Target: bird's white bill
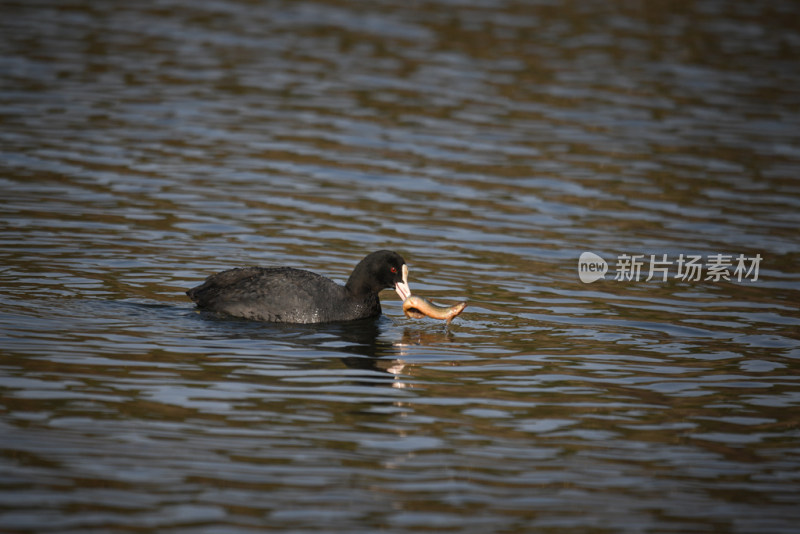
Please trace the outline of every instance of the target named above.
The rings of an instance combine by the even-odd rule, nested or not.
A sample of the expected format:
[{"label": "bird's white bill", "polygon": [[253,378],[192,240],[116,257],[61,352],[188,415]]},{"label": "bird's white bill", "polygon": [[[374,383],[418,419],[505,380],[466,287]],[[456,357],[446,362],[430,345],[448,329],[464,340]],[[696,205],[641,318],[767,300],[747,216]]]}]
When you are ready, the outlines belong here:
[{"label": "bird's white bill", "polygon": [[402,281],[395,284],[395,289],[400,298],[404,301],[411,295],[411,291],[408,282],[408,269],[405,263],[402,267]]}]

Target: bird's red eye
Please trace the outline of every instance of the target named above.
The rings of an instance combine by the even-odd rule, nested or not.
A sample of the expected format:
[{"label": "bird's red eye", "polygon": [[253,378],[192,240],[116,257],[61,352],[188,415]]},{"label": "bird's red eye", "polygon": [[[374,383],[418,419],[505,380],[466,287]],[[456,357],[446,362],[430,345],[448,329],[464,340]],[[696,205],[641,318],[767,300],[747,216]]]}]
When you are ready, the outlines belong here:
[{"label": "bird's red eye", "polygon": [[392,267],[390,268],[391,272],[396,274],[397,273],[397,269],[396,267]]}]

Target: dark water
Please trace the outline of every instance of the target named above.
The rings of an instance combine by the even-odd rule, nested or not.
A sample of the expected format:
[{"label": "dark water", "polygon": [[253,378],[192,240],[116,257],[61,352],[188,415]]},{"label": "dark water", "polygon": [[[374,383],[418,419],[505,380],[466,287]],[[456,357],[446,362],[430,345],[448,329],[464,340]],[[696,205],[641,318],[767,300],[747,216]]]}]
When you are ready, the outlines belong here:
[{"label": "dark water", "polygon": [[[800,513],[800,32],[797,2],[331,2],[181,1],[138,2],[24,1],[2,3],[0,26],[0,531],[11,532],[155,531],[160,532],[796,532]],[[466,299],[471,304],[448,331],[437,321],[406,319],[393,292],[385,292],[383,318],[356,324],[299,327],[258,324],[198,314],[182,292],[218,269],[249,264],[297,266],[343,280],[360,257],[377,248],[394,248],[408,259],[412,291],[445,303]],[[605,279],[587,285],[579,279],[578,257],[588,250],[610,263]],[[680,257],[700,256],[700,279],[677,279]],[[642,277],[625,280],[624,256],[643,255]],[[671,265],[644,281],[665,254]],[[731,278],[715,280],[714,262]]]}]

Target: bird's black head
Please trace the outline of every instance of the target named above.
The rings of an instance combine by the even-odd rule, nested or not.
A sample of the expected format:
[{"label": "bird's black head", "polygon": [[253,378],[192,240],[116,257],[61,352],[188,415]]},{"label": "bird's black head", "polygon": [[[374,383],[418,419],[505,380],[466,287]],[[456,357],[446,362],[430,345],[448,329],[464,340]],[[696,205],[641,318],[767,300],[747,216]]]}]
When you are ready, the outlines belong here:
[{"label": "bird's black head", "polygon": [[370,293],[377,293],[383,289],[393,288],[403,301],[411,294],[408,284],[408,271],[405,260],[395,252],[387,250],[381,250],[367,255],[356,267],[345,286],[353,293],[359,295]]}]

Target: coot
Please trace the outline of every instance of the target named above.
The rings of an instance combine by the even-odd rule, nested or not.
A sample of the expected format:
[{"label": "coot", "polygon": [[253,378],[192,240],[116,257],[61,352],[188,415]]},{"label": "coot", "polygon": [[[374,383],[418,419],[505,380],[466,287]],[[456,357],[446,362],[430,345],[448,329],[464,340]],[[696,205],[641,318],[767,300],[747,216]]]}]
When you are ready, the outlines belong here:
[{"label": "coot", "polygon": [[367,255],[354,269],[346,284],[342,286],[325,277],[308,271],[287,267],[250,267],[230,269],[208,277],[204,283],[187,291],[187,295],[201,308],[240,317],[263,321],[289,323],[314,323],[348,321],[381,315],[381,309],[378,293],[385,288],[394,288],[403,301],[410,296],[407,275],[408,271],[404,259],[394,251],[382,250]]}]

